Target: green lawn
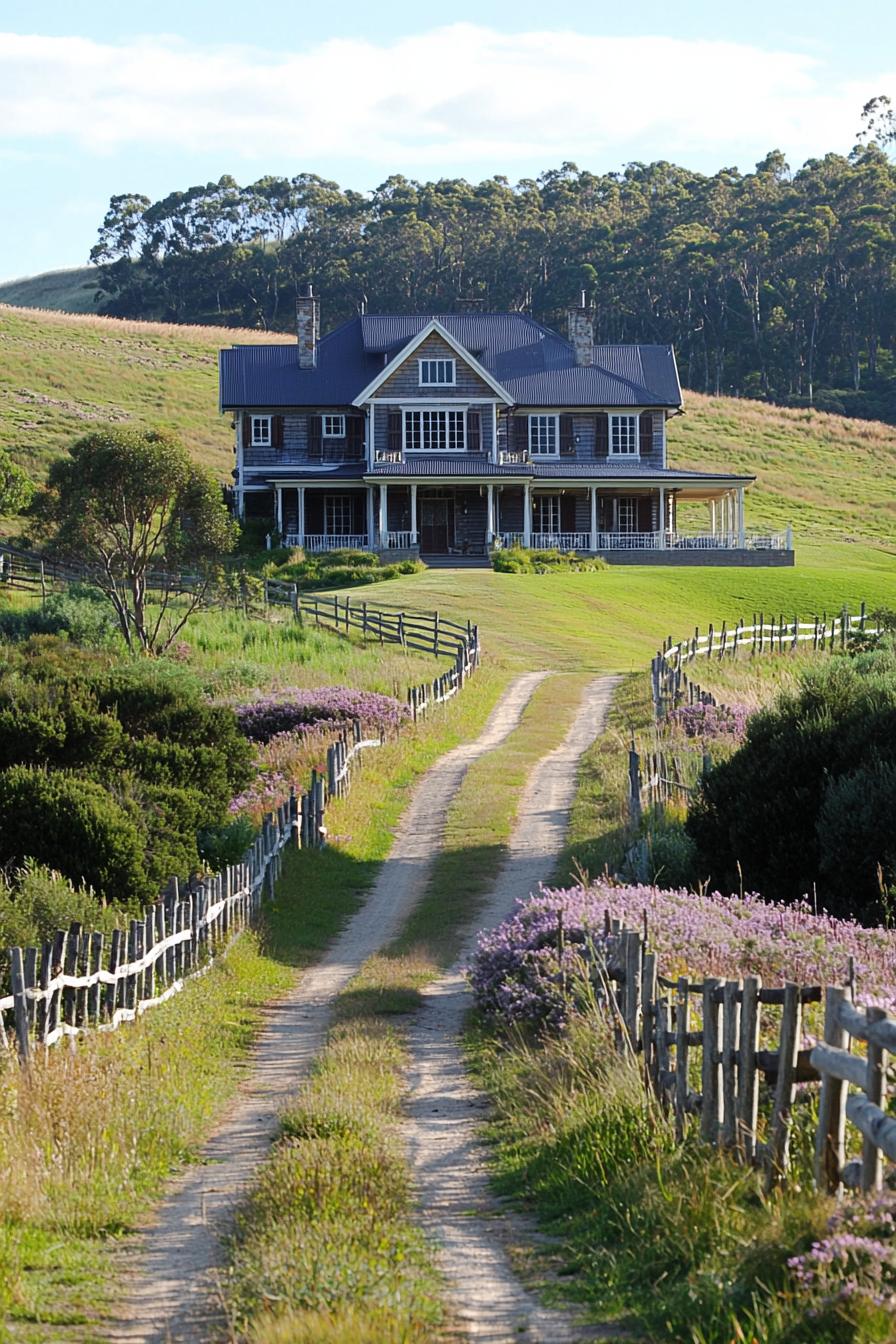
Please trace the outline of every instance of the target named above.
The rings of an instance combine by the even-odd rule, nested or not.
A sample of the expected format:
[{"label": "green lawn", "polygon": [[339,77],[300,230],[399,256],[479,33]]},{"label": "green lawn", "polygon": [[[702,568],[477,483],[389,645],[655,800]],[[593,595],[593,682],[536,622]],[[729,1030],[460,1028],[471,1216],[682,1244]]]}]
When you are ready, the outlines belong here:
[{"label": "green lawn", "polygon": [[434,570],[389,582],[389,603],[439,609],[444,615],[469,617],[479,623],[484,651],[497,655],[511,667],[568,670],[629,670],[643,666],[668,634],[680,639],[696,626],[751,615],[754,610],[804,616],[840,610],[844,603],[857,611],[859,603],[896,606],[896,553],[856,544],[801,545],[793,569],[613,567],[600,572],[510,576],[485,570],[454,571]]}]

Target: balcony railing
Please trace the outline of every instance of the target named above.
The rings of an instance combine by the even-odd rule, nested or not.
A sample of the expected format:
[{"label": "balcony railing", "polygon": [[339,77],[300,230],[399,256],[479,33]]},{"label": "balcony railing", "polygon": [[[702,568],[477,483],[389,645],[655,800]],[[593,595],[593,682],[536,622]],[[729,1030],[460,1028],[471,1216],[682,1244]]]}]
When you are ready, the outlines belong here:
[{"label": "balcony railing", "polygon": [[[748,533],[742,538],[736,533],[711,534],[684,534],[668,531],[663,538],[662,532],[598,531],[592,540],[591,532],[559,533],[531,533],[528,544],[531,549],[558,549],[562,551],[651,550],[787,550],[792,549],[792,534],[788,532],[775,534]],[[496,534],[496,542],[502,547],[525,546],[523,532],[501,532]]]},{"label": "balcony railing", "polygon": [[387,463],[400,464],[403,462],[403,454],[401,449],[376,449],[374,453],[374,460],[375,464]]},{"label": "balcony railing", "polygon": [[418,533],[408,530],[401,531],[390,531],[384,534],[383,541],[383,549],[390,550],[406,550],[414,548],[418,543]]},{"label": "balcony railing", "polygon": [[306,552],[317,553],[346,549],[365,549],[369,546],[366,534],[309,534],[287,533],[284,538],[284,544],[288,547],[303,547]]},{"label": "balcony railing", "polygon": [[528,450],[501,450],[499,453],[499,461],[500,465],[524,465],[529,463],[530,457]]}]

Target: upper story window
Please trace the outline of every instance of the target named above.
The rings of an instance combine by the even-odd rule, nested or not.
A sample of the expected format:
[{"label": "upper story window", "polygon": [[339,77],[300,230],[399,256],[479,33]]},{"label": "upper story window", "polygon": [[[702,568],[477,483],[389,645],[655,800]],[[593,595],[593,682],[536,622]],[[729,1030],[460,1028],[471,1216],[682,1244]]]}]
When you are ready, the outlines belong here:
[{"label": "upper story window", "polygon": [[632,457],[639,457],[639,415],[617,414],[609,416],[610,424],[610,430],[609,451],[611,456]]},{"label": "upper story window", "polygon": [[344,438],[346,434],[345,414],[334,415],[325,413],[322,417],[322,436],[325,438]]},{"label": "upper story window", "polygon": [[559,417],[555,415],[529,415],[529,450],[532,455],[557,455],[559,451]]},{"label": "upper story window", "polygon": [[456,382],[456,361],[452,358],[421,358],[419,362],[419,381],[421,386],[454,386]]},{"label": "upper story window", "polygon": [[266,447],[272,445],[272,416],[258,416],[252,415],[251,420],[250,442],[252,447]]},{"label": "upper story window", "polygon": [[406,451],[435,452],[464,452],[466,448],[466,413],[461,410],[421,410],[404,411],[404,446]]}]

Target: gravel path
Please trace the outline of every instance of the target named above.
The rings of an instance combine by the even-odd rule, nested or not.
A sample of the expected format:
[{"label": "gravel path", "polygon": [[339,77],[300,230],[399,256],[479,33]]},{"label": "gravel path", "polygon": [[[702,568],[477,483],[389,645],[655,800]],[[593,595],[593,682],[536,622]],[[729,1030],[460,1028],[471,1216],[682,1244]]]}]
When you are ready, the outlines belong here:
[{"label": "gravel path", "polygon": [[304,973],[294,990],[272,1009],[254,1054],[247,1083],[204,1150],[200,1162],[180,1176],[143,1235],[119,1319],[107,1332],[108,1340],[158,1344],[213,1340],[225,1326],[217,1284],[222,1259],[221,1236],[229,1230],[234,1209],[277,1132],[277,1116],[324,1045],[333,1000],[367,958],[395,936],[423,891],[432,859],[442,842],[447,810],[471,762],[499,745],[516,726],[532,692],[545,673],[528,673],[515,681],[500,700],[478,739],[448,752],[422,777],[404,814],[389,855],[368,898],[321,961]]},{"label": "gravel path", "polygon": [[[565,1312],[543,1308],[510,1269],[509,1247],[539,1242],[538,1232],[527,1221],[503,1208],[490,1192],[485,1149],[476,1134],[487,1110],[485,1099],[471,1087],[466,1075],[459,1040],[470,999],[462,968],[476,944],[473,931],[453,969],[423,991],[426,1001],[410,1034],[412,1098],[407,1132],[426,1230],[438,1241],[454,1313],[467,1338],[494,1344],[524,1340],[555,1344],[599,1338],[618,1338],[618,1333],[579,1325]],[[528,893],[549,877],[564,843],[579,757],[602,729],[617,677],[600,677],[590,684],[564,742],[539,762],[521,799],[507,861],[477,922],[479,929],[494,926],[510,912],[517,897]]]}]

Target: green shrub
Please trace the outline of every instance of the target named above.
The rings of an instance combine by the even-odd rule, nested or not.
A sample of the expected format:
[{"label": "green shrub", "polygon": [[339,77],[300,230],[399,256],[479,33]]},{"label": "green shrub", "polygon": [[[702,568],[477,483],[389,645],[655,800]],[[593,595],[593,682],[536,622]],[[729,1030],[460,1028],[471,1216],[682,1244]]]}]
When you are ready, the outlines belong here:
[{"label": "green shrub", "polygon": [[602,557],[561,551],[554,549],[525,549],[519,545],[505,549],[497,549],[491,553],[494,571],[508,573],[546,573],[556,571],[571,571],[592,572],[605,569],[609,566]]},{"label": "green shrub", "polygon": [[[823,668],[805,675],[797,690],[783,694],[775,705],[750,718],[743,746],[701,780],[686,826],[698,849],[700,866],[722,890],[758,889],[766,898],[796,900],[816,890],[820,901],[831,913],[878,921],[880,912],[876,862],[892,853],[892,822],[886,821],[892,797],[892,770],[896,765],[896,675],[888,652],[836,659]],[[846,855],[858,856],[867,842],[873,847],[859,865],[844,860]],[[854,810],[844,814],[836,811],[847,800]],[[882,823],[883,836],[874,833]]]},{"label": "green shrub", "polygon": [[73,922],[78,922],[88,929],[109,932],[122,924],[121,909],[108,906],[88,888],[74,885],[59,873],[29,861],[22,868],[15,870],[10,877],[0,877],[0,956],[8,946],[39,946],[42,941],[53,937],[57,930],[66,928]]},{"label": "green shrub", "polygon": [[65,635],[80,646],[97,648],[113,645],[117,641],[118,627],[114,612],[106,598],[97,590],[86,585],[72,585],[67,591],[49,596],[43,606],[22,610],[11,609],[0,613],[0,637],[20,642],[34,635]]},{"label": "green shrub", "polygon": [[667,888],[694,888],[698,881],[697,849],[694,841],[685,829],[683,822],[675,821],[652,824],[647,833],[647,854],[648,870],[646,881]]},{"label": "green shrub", "polygon": [[100,784],[84,776],[18,765],[0,773],[0,863],[20,865],[30,858],[57,871],[75,883],[87,885],[105,900],[131,904],[153,898],[158,892],[146,875],[144,847],[136,820],[128,808],[114,799]]},{"label": "green shrub", "polygon": [[197,845],[200,856],[206,865],[213,871],[219,871],[232,864],[238,863],[254,840],[256,831],[251,821],[246,818],[238,818],[222,825],[200,828],[197,839]]}]

